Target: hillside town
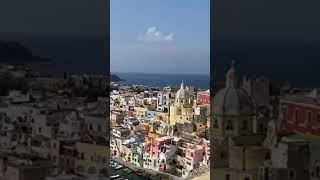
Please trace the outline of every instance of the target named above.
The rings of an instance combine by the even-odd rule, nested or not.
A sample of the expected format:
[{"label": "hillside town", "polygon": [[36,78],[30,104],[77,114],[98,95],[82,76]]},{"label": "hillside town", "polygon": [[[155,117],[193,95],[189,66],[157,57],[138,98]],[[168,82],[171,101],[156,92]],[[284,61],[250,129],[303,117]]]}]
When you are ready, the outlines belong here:
[{"label": "hillside town", "polygon": [[162,89],[158,89],[136,85],[126,85],[115,83],[111,83],[110,104],[110,114],[111,132],[110,148],[111,158],[120,163],[128,162],[133,166],[165,174],[171,174],[176,178],[191,178],[198,175],[209,172],[210,162],[210,142],[209,138],[210,118],[210,91],[197,89],[191,86],[187,86],[182,82],[180,87],[165,87]]},{"label": "hillside town", "polygon": [[0,69],[0,101],[0,179],[21,180],[58,180],[115,179],[194,179],[200,177],[227,180],[280,180],[305,179],[316,180],[320,179],[320,158],[319,153],[320,143],[320,109],[318,89],[295,88],[288,86],[277,86],[271,80],[261,77],[256,78],[240,77],[233,63],[226,74],[225,83],[214,84],[214,92],[195,88],[182,82],[178,87],[155,88],[109,81],[106,77],[99,75],[65,75],[61,78],[41,76],[24,67],[1,64]]},{"label": "hillside town", "polygon": [[71,179],[76,180],[88,179],[89,176],[103,176],[108,177],[109,153],[109,142],[108,135],[109,123],[107,123],[107,110],[109,102],[107,96],[107,92],[109,83],[106,77],[98,75],[72,75],[59,78],[41,76],[24,67],[2,64],[0,68],[1,79],[0,114],[0,180],[66,180]]}]

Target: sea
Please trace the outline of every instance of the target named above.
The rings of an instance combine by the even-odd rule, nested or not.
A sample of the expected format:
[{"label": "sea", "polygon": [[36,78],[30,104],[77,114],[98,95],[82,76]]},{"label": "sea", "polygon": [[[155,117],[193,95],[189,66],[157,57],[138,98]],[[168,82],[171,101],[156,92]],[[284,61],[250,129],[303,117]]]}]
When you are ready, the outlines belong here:
[{"label": "sea", "polygon": [[114,72],[116,73],[111,73],[118,76],[125,81],[123,81],[120,83],[131,85],[142,85],[152,87],[163,87],[170,86],[174,87],[176,86],[180,86],[181,82],[183,81],[185,85],[190,86],[194,86],[195,88],[206,89],[210,89],[210,75],[202,74],[170,74],[148,73],[118,73]]},{"label": "sea", "polygon": [[146,179],[141,176],[134,174],[134,172],[133,172],[129,174],[128,174],[122,169],[116,170],[112,168],[110,169],[111,175],[111,176],[114,175],[119,175],[122,177],[120,178],[117,179],[120,180],[122,178],[122,179],[137,180],[144,180]]},{"label": "sea", "polygon": [[[303,87],[307,88],[316,87],[320,88],[320,73],[319,69],[320,65],[320,41],[315,41],[281,40],[277,41],[265,40],[217,40],[212,43],[214,48],[211,54],[211,71],[214,75],[211,80],[214,82],[225,80],[225,74],[229,67],[232,60],[236,60],[236,67],[241,75],[246,75],[250,77],[264,76],[278,83],[289,83],[295,87]],[[30,36],[18,35],[0,37],[0,40],[16,41],[31,49],[32,53],[36,56],[53,59],[51,62],[35,62],[30,64],[30,68],[37,72],[43,73],[64,75],[63,72],[79,73],[109,74],[110,64],[109,59],[109,55],[106,50],[108,47],[106,42],[106,38],[97,37],[67,36],[50,36],[34,35]],[[156,86],[179,85],[183,79],[186,84],[209,89],[210,79],[209,75],[191,75],[163,74],[123,73],[114,73],[125,79],[127,84],[138,84]]]}]

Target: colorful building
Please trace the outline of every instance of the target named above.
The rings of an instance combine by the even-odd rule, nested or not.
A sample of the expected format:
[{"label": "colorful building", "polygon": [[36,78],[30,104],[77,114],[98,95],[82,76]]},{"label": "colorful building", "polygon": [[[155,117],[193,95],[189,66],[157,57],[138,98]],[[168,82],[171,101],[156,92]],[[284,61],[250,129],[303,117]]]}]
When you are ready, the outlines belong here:
[{"label": "colorful building", "polygon": [[293,133],[298,133],[307,135],[308,134],[318,136],[320,136],[320,105],[319,98],[317,90],[313,90],[310,94],[300,94],[296,95],[294,94],[288,94],[280,98],[280,106],[281,128]]},{"label": "colorful building", "polygon": [[193,108],[193,97],[191,94],[190,95],[188,90],[184,85],[182,81],[180,88],[176,94],[176,96],[175,103],[170,106],[170,121],[169,119],[170,125],[176,125],[176,123],[179,123],[184,124],[185,122],[189,123],[192,121],[194,109]]},{"label": "colorful building", "polygon": [[202,92],[198,92],[197,95],[197,100],[196,98],[197,104],[210,104],[210,98],[211,100],[210,95],[210,91],[200,91]]},{"label": "colorful building", "polygon": [[134,116],[140,118],[146,118],[147,117],[147,113],[148,109],[144,107],[134,107]]},{"label": "colorful building", "polygon": [[88,143],[77,142],[76,145],[77,152],[78,156],[75,162],[75,172],[82,175],[90,176],[94,176],[99,174],[100,172],[105,171],[105,168],[107,168],[108,154],[107,156],[108,151],[108,147],[106,143],[102,144],[98,144]]}]

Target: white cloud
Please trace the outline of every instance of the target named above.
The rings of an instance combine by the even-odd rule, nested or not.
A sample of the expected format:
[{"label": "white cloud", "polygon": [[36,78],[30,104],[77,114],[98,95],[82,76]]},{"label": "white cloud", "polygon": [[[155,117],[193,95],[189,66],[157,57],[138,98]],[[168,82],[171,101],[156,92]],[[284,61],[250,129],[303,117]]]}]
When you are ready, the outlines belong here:
[{"label": "white cloud", "polygon": [[138,40],[146,42],[172,42],[174,39],[174,34],[172,32],[164,34],[158,30],[158,28],[154,26],[150,27],[149,27],[142,37],[141,35],[138,39]]}]

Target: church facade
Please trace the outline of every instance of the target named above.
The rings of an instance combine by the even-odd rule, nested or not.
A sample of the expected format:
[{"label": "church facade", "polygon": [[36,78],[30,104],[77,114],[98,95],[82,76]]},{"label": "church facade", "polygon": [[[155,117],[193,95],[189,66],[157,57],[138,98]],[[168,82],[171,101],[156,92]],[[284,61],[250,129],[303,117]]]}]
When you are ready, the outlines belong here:
[{"label": "church facade", "polygon": [[[309,154],[309,150],[308,143],[303,140],[290,137],[283,137],[279,135],[278,120],[271,118],[266,118],[267,131],[262,133],[257,127],[257,106],[252,97],[241,86],[237,72],[233,63],[226,75],[226,85],[216,93],[213,99],[212,127],[210,135],[211,137],[211,152],[212,158],[211,171],[212,179],[227,180],[273,180],[279,179],[283,180],[307,178],[308,180],[309,175],[307,169]],[[294,156],[300,156],[304,163],[299,163],[293,160]],[[284,163],[280,164],[280,160],[284,160],[289,157],[288,161],[283,161]]]}]

